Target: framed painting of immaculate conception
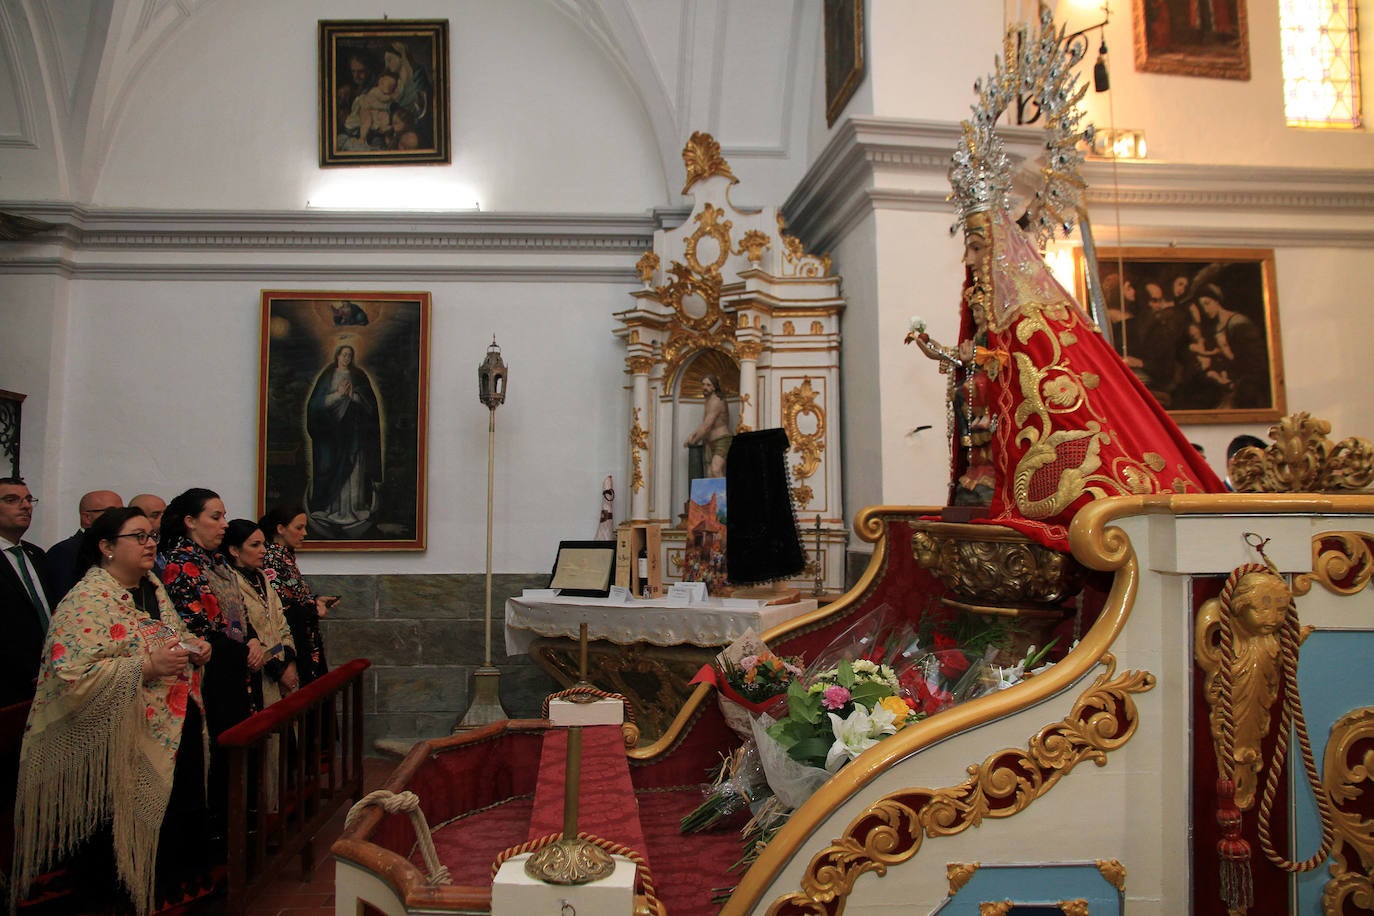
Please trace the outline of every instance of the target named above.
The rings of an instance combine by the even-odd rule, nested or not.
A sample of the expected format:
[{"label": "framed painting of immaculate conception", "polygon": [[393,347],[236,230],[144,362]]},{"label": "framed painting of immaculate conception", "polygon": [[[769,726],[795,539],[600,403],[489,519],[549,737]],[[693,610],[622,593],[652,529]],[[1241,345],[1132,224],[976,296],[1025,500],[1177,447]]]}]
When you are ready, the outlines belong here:
[{"label": "framed painting of immaculate conception", "polygon": [[[1120,248],[1097,251],[1100,288],[1108,312],[1112,344],[1139,379],[1178,423],[1249,423],[1275,421],[1286,412],[1273,249]],[[1079,301],[1086,301],[1086,261],[1080,249],[1076,251]]]},{"label": "framed painting of immaculate conception", "polygon": [[259,515],[274,506],[299,506],[307,513],[309,537],[303,550],[424,550],[425,531],[428,340],[431,303],[430,293],[303,291],[265,290],[261,294],[258,496]]},{"label": "framed painting of immaculate conception", "polygon": [[321,166],[450,163],[448,24],[446,20],[386,20],[382,21],[319,21],[319,106]]}]

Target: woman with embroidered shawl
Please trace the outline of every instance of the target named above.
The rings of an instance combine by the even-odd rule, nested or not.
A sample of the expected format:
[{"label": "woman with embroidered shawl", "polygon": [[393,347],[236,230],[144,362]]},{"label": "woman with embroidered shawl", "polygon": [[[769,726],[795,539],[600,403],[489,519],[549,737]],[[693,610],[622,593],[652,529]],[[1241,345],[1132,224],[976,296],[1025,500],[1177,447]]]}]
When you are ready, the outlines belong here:
[{"label": "woman with embroidered shawl", "polygon": [[267,542],[263,569],[266,577],[280,597],[283,610],[292,633],[297,654],[297,668],[302,687],[329,671],[319,623],[339,599],[334,596],[315,595],[296,564],[296,552],[306,539],[308,522],[305,508],[297,505],[276,506],[261,518],[258,524]]},{"label": "woman with embroidered shawl", "polygon": [[222,844],[227,827],[227,775],[223,758],[215,740],[219,734],[253,713],[251,675],[263,666],[266,656],[261,641],[248,631],[248,621],[236,576],[223,556],[217,552],[228,526],[224,504],[216,492],[203,488],[192,488],[172,499],[162,518],[161,542],[165,563],[161,580],[181,620],[192,633],[208,641],[214,650],[213,661],[205,668],[203,684],[207,729],[212,740],[209,793],[214,841]]},{"label": "woman with embroidered shawl", "polygon": [[[263,573],[263,560],[266,550],[264,536],[257,523],[246,519],[235,519],[229,523],[219,551],[231,562],[244,604],[250,634],[266,646],[265,661],[260,670],[250,672],[250,681],[254,711],[259,711],[299,687],[293,639],[276,592],[268,583]],[[278,762],[280,751],[280,739],[275,735],[268,739],[265,794],[270,811],[278,810]]]},{"label": "woman with embroidered shawl", "polygon": [[35,697],[25,730],[16,799],[16,835],[10,906],[24,900],[36,875],[59,863],[65,865],[76,907],[89,903],[95,911],[147,913],[176,888],[207,873],[205,787],[207,750],[200,690],[201,668],[211,657],[211,646],[188,632],[151,572],[158,536],[140,508],[107,509],[87,530],[80,555],[89,569],[54,611]]}]

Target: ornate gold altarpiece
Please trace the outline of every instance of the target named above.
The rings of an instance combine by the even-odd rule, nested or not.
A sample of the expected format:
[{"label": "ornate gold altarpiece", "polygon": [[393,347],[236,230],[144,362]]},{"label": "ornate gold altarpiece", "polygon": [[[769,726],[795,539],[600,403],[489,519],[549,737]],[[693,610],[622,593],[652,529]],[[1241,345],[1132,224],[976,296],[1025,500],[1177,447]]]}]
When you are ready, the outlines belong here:
[{"label": "ornate gold altarpiece", "polygon": [[627,424],[630,455],[630,522],[663,524],[662,565],[665,580],[679,580],[685,534],[680,518],[688,495],[685,440],[696,425],[692,418],[703,374],[717,374],[726,387],[734,432],[781,426],[790,438],[789,465],[796,513],[808,557],[821,565],[791,583],[807,591],[819,580],[826,591],[842,591],[848,530],[841,499],[840,392],[840,279],[830,274],[830,259],[806,253],[799,239],[788,235],[776,206],[746,212],[732,205],[729,191],[738,182],[712,136],[695,132],[683,150],[687,178],[682,193],[693,198],[692,212],[680,227],[656,232],[653,247],[637,263],[644,288],[633,293],[634,305],[614,315],[620,324],[614,333],[626,343],[626,370],[631,379]]}]

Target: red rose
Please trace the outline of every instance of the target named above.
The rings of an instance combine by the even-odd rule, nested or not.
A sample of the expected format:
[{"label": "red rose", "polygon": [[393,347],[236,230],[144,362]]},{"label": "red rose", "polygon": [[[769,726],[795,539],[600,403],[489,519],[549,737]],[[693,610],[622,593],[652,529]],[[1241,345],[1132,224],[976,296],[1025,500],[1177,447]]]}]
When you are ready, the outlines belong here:
[{"label": "red rose", "polygon": [[957,680],[969,667],[969,661],[962,651],[956,649],[940,652],[940,671],[943,678],[950,681]]},{"label": "red rose", "polygon": [[167,702],[169,708],[174,715],[181,717],[186,715],[189,685],[184,681],[179,681],[170,688]]},{"label": "red rose", "polygon": [[66,650],[63,644],[54,642],[52,646],[51,651],[51,659],[54,661],[61,659],[66,654]]},{"label": "red rose", "polygon": [[191,562],[186,562],[181,565],[181,571],[187,576],[193,578],[198,578],[201,574],[200,568]]},{"label": "red rose", "polygon": [[125,638],[127,634],[127,628],[122,624],[117,623],[112,625],[109,632],[112,638],[119,640],[121,640]]}]

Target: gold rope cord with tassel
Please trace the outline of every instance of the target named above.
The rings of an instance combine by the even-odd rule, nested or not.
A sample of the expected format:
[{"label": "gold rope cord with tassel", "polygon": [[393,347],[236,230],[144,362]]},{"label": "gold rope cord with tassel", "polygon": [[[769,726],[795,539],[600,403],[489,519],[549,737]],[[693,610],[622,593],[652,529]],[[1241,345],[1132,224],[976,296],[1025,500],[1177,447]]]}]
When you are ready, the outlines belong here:
[{"label": "gold rope cord with tassel", "polygon": [[[652,875],[642,855],[631,847],[602,838],[586,832],[579,831],[577,837],[603,849],[612,855],[626,858],[635,865],[650,912],[662,913],[663,909],[657,897]],[[494,880],[503,863],[511,858],[525,853],[532,852],[556,842],[563,838],[562,833],[551,833],[509,848],[500,853],[493,862],[491,872]]]},{"label": "gold rope cord with tassel", "polygon": [[[1218,844],[1221,896],[1230,913],[1244,913],[1254,904],[1250,845],[1242,835],[1243,814],[1236,804],[1236,717],[1233,673],[1236,663],[1234,601],[1237,588],[1246,576],[1257,574],[1275,576],[1289,594],[1277,632],[1280,647],[1279,680],[1283,698],[1274,749],[1269,759],[1257,826],[1262,850],[1273,865],[1290,874],[1312,870],[1328,858],[1334,837],[1334,821],[1327,796],[1315,766],[1298,689],[1296,673],[1301,636],[1295,603],[1280,573],[1263,551],[1266,540],[1246,538],[1266,562],[1245,564],[1231,571],[1220,595],[1219,648],[1218,744],[1217,821],[1222,832]],[[1299,862],[1288,860],[1274,848],[1270,823],[1287,755],[1290,729],[1297,732],[1304,769],[1319,813],[1322,829],[1320,847],[1311,857]]]}]

